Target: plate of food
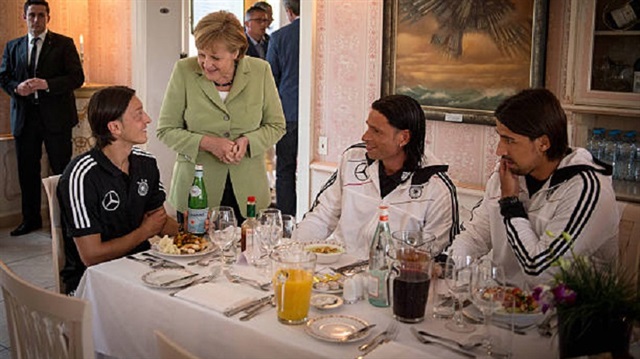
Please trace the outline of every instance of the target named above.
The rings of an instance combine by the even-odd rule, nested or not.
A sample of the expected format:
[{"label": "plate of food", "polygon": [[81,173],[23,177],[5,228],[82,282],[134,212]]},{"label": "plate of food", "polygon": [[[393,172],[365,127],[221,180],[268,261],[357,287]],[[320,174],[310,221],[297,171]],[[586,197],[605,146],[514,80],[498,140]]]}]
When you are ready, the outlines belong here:
[{"label": "plate of food", "polygon": [[343,292],[343,285],[344,279],[342,275],[338,273],[316,273],[313,278],[313,291],[320,293],[331,294],[335,294]]},{"label": "plate of food", "polygon": [[[499,322],[508,323],[512,317],[515,325],[522,326],[527,326],[532,325],[541,321],[544,315],[532,295],[517,287],[508,287],[506,288],[496,288],[496,290],[505,290],[504,296],[503,305],[493,313],[493,320]],[[482,313],[475,305],[471,305],[463,309],[463,314],[471,318],[482,318]]]},{"label": "plate of food", "polygon": [[353,342],[361,340],[367,337],[371,332],[371,330],[366,330],[351,338],[347,339],[348,336],[356,332],[369,325],[367,322],[357,317],[345,315],[325,315],[309,319],[307,322],[305,330],[307,334],[317,339],[330,342],[345,343]]},{"label": "plate of food", "polygon": [[318,264],[329,264],[337,262],[345,251],[343,247],[337,244],[327,243],[316,243],[305,246],[305,250],[316,254]]},{"label": "plate of food", "polygon": [[175,236],[162,236],[164,237],[155,236],[149,239],[152,253],[163,257],[174,258],[186,258],[197,257],[211,253],[216,250],[216,246],[212,243],[208,241],[206,237],[197,236],[190,233],[180,233]]}]

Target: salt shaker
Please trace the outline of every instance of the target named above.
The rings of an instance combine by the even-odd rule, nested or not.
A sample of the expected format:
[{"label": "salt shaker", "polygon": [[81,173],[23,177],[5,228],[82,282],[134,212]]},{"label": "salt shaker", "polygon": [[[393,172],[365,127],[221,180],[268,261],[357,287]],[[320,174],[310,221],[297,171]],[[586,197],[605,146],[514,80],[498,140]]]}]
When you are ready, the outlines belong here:
[{"label": "salt shaker", "polygon": [[360,300],[364,300],[365,298],[364,294],[365,290],[366,278],[364,277],[364,273],[359,273],[353,276],[354,280],[357,282],[357,299]]},{"label": "salt shaker", "polygon": [[349,277],[344,280],[343,287],[343,298],[345,303],[350,304],[357,302],[358,298],[358,288],[357,290],[358,285],[356,279],[351,277]]}]

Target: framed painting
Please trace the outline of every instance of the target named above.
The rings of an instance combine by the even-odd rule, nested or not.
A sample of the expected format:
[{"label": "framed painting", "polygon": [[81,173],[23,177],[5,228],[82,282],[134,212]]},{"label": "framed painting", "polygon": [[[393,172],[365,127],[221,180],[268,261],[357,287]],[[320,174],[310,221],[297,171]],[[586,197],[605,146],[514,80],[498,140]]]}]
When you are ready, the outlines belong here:
[{"label": "framed painting", "polygon": [[506,98],[525,88],[544,86],[544,75],[548,4],[548,0],[457,0],[384,0],[382,94],[406,94],[416,99],[423,106],[427,119],[490,125],[495,125],[493,111]]}]

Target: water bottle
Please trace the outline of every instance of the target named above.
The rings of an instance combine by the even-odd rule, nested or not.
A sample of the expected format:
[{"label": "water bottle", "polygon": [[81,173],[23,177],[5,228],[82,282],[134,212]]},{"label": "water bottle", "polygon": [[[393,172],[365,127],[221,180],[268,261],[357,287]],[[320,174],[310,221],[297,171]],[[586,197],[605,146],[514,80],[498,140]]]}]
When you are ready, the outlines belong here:
[{"label": "water bottle", "polygon": [[634,179],[636,182],[640,182],[640,145],[636,144],[636,154],[634,160]]},{"label": "water bottle", "polygon": [[201,236],[205,234],[205,224],[208,214],[208,205],[207,194],[203,178],[203,166],[196,163],[195,170],[194,180],[189,192],[188,205],[188,215],[187,232]]},{"label": "water bottle", "polygon": [[369,275],[368,292],[369,302],[373,305],[379,307],[385,307],[389,306],[389,297],[387,281],[389,270],[386,258],[386,254],[391,236],[388,221],[388,207],[385,205],[379,205],[379,222],[371,242],[369,256]]},{"label": "water bottle", "polygon": [[602,158],[603,140],[604,128],[594,128],[592,131],[590,136],[587,142],[586,149],[592,154],[593,158],[601,160]]},{"label": "water bottle", "polygon": [[618,142],[617,150],[618,156],[616,163],[616,171],[613,177],[621,180],[630,180],[634,178],[633,167],[633,162],[635,157],[636,151],[635,141],[636,133],[635,131],[629,131],[624,133],[624,138]]},{"label": "water bottle", "polygon": [[607,138],[605,142],[603,158],[603,162],[610,164],[613,168],[614,179],[617,179],[616,173],[616,161],[618,157],[618,144],[617,144],[620,134],[620,130],[610,130]]}]

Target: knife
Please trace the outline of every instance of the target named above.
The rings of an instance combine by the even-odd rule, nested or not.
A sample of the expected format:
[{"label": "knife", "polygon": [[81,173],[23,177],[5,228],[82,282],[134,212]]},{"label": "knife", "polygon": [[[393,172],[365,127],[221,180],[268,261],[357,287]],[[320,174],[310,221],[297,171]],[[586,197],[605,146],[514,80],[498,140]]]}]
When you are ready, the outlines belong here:
[{"label": "knife", "polygon": [[255,300],[242,304],[239,305],[233,308],[230,308],[223,312],[224,315],[228,317],[234,316],[242,311],[246,310],[252,307],[271,301],[274,295],[272,294],[259,299]]},{"label": "knife", "polygon": [[192,278],[199,275],[199,273],[194,273],[184,276],[158,284],[158,286],[165,287],[178,282]]},{"label": "knife", "polygon": [[246,321],[252,318],[261,312],[262,312],[262,308],[272,305],[272,301],[271,300],[259,304],[253,307],[246,311],[244,312],[247,314],[239,318],[241,322],[242,321]]},{"label": "knife", "polygon": [[184,266],[178,263],[168,260],[152,254],[151,253],[143,252],[142,255],[146,256],[162,261],[163,265],[168,264],[172,265],[171,266],[171,267],[180,268],[185,268]]},{"label": "knife", "polygon": [[441,341],[432,339],[427,340],[427,339],[423,337],[419,330],[414,327],[411,327],[410,330],[415,337],[422,343],[427,344],[436,344],[456,352],[472,358],[476,358],[476,353],[460,348],[456,346],[453,346]]}]

